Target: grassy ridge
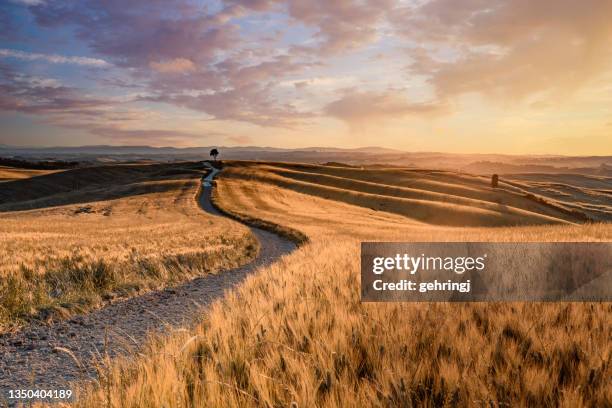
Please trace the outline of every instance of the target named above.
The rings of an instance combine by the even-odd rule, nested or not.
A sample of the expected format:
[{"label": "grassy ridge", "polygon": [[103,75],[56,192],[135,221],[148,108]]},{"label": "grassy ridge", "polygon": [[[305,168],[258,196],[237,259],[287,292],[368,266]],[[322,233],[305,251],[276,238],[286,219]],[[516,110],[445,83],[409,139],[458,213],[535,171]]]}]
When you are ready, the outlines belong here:
[{"label": "grassy ridge", "polygon": [[536,205],[531,201],[519,196],[512,196],[510,201],[504,191],[483,191],[478,198],[467,197],[388,184],[394,181],[393,177],[385,184],[362,181],[357,178],[342,177],[316,173],[291,170],[286,170],[284,166],[251,165],[251,166],[229,168],[224,177],[232,177],[270,183],[299,192],[378,210],[396,213],[413,219],[431,224],[455,226],[502,226],[565,223],[574,219],[561,212],[542,205]]},{"label": "grassy ridge", "polygon": [[538,201],[545,201],[574,214],[582,214],[582,218],[608,222],[612,221],[612,177],[575,174],[516,174],[508,176],[511,180],[505,182],[518,190],[517,191]]},{"label": "grassy ridge", "polygon": [[184,164],[171,165],[163,164],[143,165],[113,165],[81,168],[57,172],[46,173],[38,176],[25,179],[10,181],[3,184],[0,190],[0,211],[10,211],[35,209],[68,204],[113,199],[133,195],[159,192],[163,192],[165,188],[174,189],[178,186],[171,186],[167,183],[163,184],[148,182],[162,179],[179,181],[188,176],[193,178],[201,176],[201,171],[196,164]]},{"label": "grassy ridge", "polygon": [[0,182],[5,182],[22,179],[33,177],[46,174],[53,172],[52,170],[48,170],[26,169],[18,168],[7,166],[0,165]]},{"label": "grassy ridge", "polygon": [[[105,180],[103,185],[80,192],[77,201],[72,194],[53,194],[52,198],[42,197],[36,201],[77,203],[35,210],[0,213],[0,332],[33,318],[46,319],[85,311],[113,298],[129,296],[148,290],[175,284],[195,276],[245,264],[256,255],[258,244],[245,227],[233,225],[230,221],[205,214],[196,202],[201,174],[170,165],[138,169],[137,173],[148,177],[134,179],[134,169],[120,166],[112,171],[112,180],[103,167],[98,182]],[[6,203],[21,208],[31,206],[31,200]],[[46,185],[45,191],[52,190],[53,183],[47,187],[48,175],[42,180],[36,180],[36,185]]]},{"label": "grassy ridge", "polygon": [[[254,227],[273,232],[288,239],[298,245],[303,245],[308,242],[308,237],[304,234],[297,230],[257,218],[252,217],[247,214],[225,208],[220,204],[221,198],[219,197],[218,188],[213,191],[211,199],[212,203],[217,210],[223,214],[231,218]],[[212,182],[216,185],[216,182]]]}]

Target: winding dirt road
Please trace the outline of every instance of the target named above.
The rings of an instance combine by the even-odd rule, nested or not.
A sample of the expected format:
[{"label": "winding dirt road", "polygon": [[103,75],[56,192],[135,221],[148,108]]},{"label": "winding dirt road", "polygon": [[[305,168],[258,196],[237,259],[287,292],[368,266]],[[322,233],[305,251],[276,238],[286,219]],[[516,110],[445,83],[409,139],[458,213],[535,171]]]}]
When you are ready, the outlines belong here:
[{"label": "winding dirt road", "polygon": [[[17,402],[9,399],[8,391],[13,389],[69,389],[73,381],[85,381],[95,378],[96,373],[92,362],[107,352],[111,357],[119,355],[130,355],[138,351],[139,345],[152,333],[165,332],[195,324],[210,303],[223,296],[224,291],[233,287],[258,268],[273,263],[282,256],[293,251],[296,247],[291,241],[270,232],[253,227],[249,227],[260,243],[260,251],[257,258],[248,265],[214,275],[209,275],[189,281],[179,286],[116,302],[87,314],[49,325],[36,323],[15,333],[0,335],[0,406],[13,406]],[[217,216],[224,216],[213,207],[210,200],[213,178],[219,171],[213,168],[211,173],[203,180],[199,203],[203,210]]]}]

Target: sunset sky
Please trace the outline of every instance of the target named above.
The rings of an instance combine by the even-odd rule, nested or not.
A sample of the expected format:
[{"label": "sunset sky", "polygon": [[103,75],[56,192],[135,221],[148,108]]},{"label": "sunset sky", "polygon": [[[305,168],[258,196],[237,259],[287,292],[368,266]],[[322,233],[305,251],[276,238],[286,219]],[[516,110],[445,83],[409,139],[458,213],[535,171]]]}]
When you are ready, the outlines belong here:
[{"label": "sunset sky", "polygon": [[32,146],[111,144],[167,146],[250,145],[288,147],[327,146],[346,147],[379,146],[414,151],[472,152],[479,153],[612,154],[612,0],[430,0],[226,0],[216,1],[154,0],[3,0],[0,5],[0,144]]}]

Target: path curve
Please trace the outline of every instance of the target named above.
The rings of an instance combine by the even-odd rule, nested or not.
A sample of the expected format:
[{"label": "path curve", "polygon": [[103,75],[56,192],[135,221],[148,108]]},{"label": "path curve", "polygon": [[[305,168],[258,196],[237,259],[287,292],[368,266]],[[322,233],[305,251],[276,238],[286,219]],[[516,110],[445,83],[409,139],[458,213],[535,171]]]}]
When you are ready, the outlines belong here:
[{"label": "path curve", "polygon": [[[12,405],[16,402],[8,401],[8,389],[68,389],[70,382],[94,379],[96,373],[91,364],[94,358],[103,354],[106,349],[110,356],[133,354],[150,333],[158,333],[195,324],[201,317],[204,308],[223,295],[224,291],[238,284],[248,275],[260,267],[268,265],[296,249],[295,244],[285,238],[271,232],[248,226],[259,242],[260,248],[257,258],[247,265],[213,275],[208,275],[191,280],[179,286],[149,293],[117,302],[84,315],[51,324],[36,323],[15,333],[0,335],[0,406]],[[212,180],[219,171],[211,168],[209,175],[202,180],[202,191],[198,198],[202,210],[217,216],[226,217],[211,205]],[[82,366],[82,369],[67,352],[59,350],[55,347],[70,350]]]}]

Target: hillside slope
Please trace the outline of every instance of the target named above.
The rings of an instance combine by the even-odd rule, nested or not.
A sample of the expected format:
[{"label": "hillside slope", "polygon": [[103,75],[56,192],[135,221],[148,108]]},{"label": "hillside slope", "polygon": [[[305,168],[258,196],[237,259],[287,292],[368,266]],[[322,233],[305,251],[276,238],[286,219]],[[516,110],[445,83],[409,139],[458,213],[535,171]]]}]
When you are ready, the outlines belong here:
[{"label": "hillside slope", "polygon": [[[122,166],[81,169],[6,183],[0,189],[0,323],[0,333],[26,321],[82,312],[103,304],[105,300],[132,296],[147,290],[173,285],[191,278],[244,264],[256,255],[258,244],[247,228],[225,219],[204,213],[196,201],[203,172],[197,170],[197,165],[180,165],[155,166]],[[83,188],[64,192],[76,181]]]},{"label": "hillside slope", "polygon": [[8,166],[4,166],[0,165],[0,182],[4,182],[23,179],[48,174],[58,170],[47,170],[27,169],[19,168]]},{"label": "hillside slope", "polygon": [[[98,200],[119,198],[125,196],[167,191],[176,187],[172,185],[171,180],[178,181],[190,174],[194,177],[198,176],[198,165],[193,163],[189,164],[123,165],[113,165],[81,168],[46,174],[39,175],[35,177],[5,182],[0,190],[0,211],[6,211],[30,209]],[[164,180],[165,183],[151,183],[156,180]]]},{"label": "hillside slope", "polygon": [[256,169],[249,164],[236,172],[227,166],[216,183],[215,202],[224,210],[303,232],[310,240],[294,253],[247,279],[244,285],[213,306],[197,328],[153,341],[140,358],[115,361],[108,367],[106,381],[91,388],[77,400],[76,407],[107,406],[115,408],[153,406],[181,407],[206,406],[251,407],[297,406],[301,407],[422,406],[606,406],[611,390],[605,378],[610,378],[609,303],[369,303],[360,301],[360,241],[527,241],[608,241],[612,235],[610,224],[566,224],[503,228],[446,227],[422,223],[400,215],[334,200],[280,186],[269,172],[266,181],[248,177]]},{"label": "hillside slope", "polygon": [[582,220],[567,211],[530,199],[524,195],[502,188],[492,189],[485,178],[446,171],[385,168],[367,169],[305,164],[240,162],[230,162],[222,177],[261,181],[303,193],[337,201],[401,215],[419,222],[437,225],[460,226],[507,226],[576,223]]}]

